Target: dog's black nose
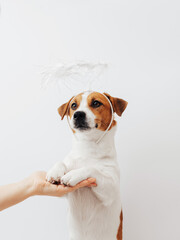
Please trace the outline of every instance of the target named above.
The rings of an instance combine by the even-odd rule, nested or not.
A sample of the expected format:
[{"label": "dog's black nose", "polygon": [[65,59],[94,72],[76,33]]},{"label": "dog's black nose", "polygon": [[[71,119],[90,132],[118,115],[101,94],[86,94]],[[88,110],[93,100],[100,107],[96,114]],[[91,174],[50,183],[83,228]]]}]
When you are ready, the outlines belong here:
[{"label": "dog's black nose", "polygon": [[76,112],[75,112],[73,117],[74,119],[73,118],[74,126],[75,128],[81,130],[85,130],[89,129],[89,128],[88,124],[86,120],[87,120],[86,117],[86,113],[82,111],[78,111]]},{"label": "dog's black nose", "polygon": [[78,111],[74,113],[74,119],[79,119],[77,120],[83,119],[81,120],[85,119],[86,115],[85,112],[81,111]]}]

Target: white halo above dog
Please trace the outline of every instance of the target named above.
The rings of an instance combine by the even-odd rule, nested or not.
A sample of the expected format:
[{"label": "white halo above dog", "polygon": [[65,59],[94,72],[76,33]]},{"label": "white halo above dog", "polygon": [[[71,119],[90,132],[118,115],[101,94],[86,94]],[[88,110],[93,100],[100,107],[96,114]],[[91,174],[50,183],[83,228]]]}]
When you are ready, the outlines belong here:
[{"label": "white halo above dog", "polygon": [[103,74],[108,67],[108,64],[106,63],[99,62],[95,63],[82,61],[70,62],[66,62],[64,61],[57,64],[50,66],[43,67],[42,74],[42,87],[45,88],[49,85],[53,84],[57,85],[58,89],[59,89],[61,94],[70,90],[72,94],[77,93],[83,91],[91,90],[96,87],[95,84],[97,85],[101,83],[101,78]]}]

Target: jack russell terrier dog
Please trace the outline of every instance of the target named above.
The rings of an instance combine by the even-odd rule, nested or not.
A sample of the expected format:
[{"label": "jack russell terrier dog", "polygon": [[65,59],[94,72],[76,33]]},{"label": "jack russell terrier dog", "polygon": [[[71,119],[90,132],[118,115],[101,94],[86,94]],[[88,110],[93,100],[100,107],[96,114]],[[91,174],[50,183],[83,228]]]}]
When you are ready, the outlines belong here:
[{"label": "jack russell terrier dog", "polygon": [[118,162],[116,158],[116,154],[114,142],[114,136],[116,128],[116,122],[114,119],[114,112],[120,117],[128,104],[123,99],[115,98],[106,93],[102,94],[97,92],[88,91],[71,98],[68,102],[59,107],[58,110],[62,120],[66,114],[69,125],[73,132],[73,145],[71,151],[64,160],[57,163],[50,170],[47,174],[47,180],[52,183],[56,182],[70,186],[74,186],[78,183],[90,177],[96,178],[97,187],[91,188],[87,187],[80,189],[68,194],[69,208],[70,240],[122,240],[122,225],[123,219],[120,195],[120,175]]}]

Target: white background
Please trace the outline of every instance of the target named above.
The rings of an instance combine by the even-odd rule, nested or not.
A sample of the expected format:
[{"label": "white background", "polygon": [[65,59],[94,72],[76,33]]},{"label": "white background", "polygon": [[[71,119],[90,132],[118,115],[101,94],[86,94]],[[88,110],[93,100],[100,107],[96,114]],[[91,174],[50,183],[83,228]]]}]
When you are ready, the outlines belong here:
[{"label": "white background", "polygon": [[[103,78],[108,81],[102,83],[102,89],[114,96],[123,98],[129,102],[128,108],[121,119],[117,119],[119,127],[116,136],[116,144],[121,170],[121,188],[124,212],[124,240],[180,240],[179,218],[180,214],[179,127],[180,113],[179,109],[180,53],[180,5],[178,0],[160,0],[142,1],[124,0],[120,1],[110,0],[33,0],[29,1],[17,0],[0,1],[1,6],[0,27],[0,184],[5,184],[21,180],[36,170],[48,170],[55,162],[64,157],[68,153],[71,143],[71,133],[65,120],[61,122],[56,109],[69,98],[64,92],[61,96],[56,88],[52,86],[44,91],[40,85],[41,81],[40,66],[56,63],[60,59],[100,61],[109,62],[109,72]],[[68,230],[66,218],[67,208],[66,200],[47,197],[33,197],[18,205],[8,209],[0,213],[0,239],[5,240],[15,239],[24,240],[41,239],[45,240],[54,239],[68,239]]]}]

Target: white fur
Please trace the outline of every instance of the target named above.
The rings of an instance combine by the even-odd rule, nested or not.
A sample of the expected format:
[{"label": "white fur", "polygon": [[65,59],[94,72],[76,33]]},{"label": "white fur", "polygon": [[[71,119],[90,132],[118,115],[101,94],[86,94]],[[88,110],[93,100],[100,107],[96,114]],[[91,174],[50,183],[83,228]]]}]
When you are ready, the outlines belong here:
[{"label": "white fur", "polygon": [[[86,100],[88,93],[83,95],[81,104],[77,111],[81,110],[85,111],[88,118],[89,123],[92,128],[91,130],[81,132],[76,130],[76,137],[73,137],[73,143],[72,150],[64,160],[58,163],[48,172],[47,177],[49,181],[52,179],[56,180],[61,179],[61,183],[73,186],[79,182],[90,177],[96,178],[97,187],[88,188],[88,187],[79,189],[72,193],[68,193],[69,209],[70,240],[115,240],[120,222],[121,203],[120,196],[120,181],[119,170],[114,143],[114,136],[116,127],[112,127],[97,145],[96,141],[103,132],[94,128],[93,129],[95,116],[87,106]],[[70,121],[72,128],[74,123]]]}]

